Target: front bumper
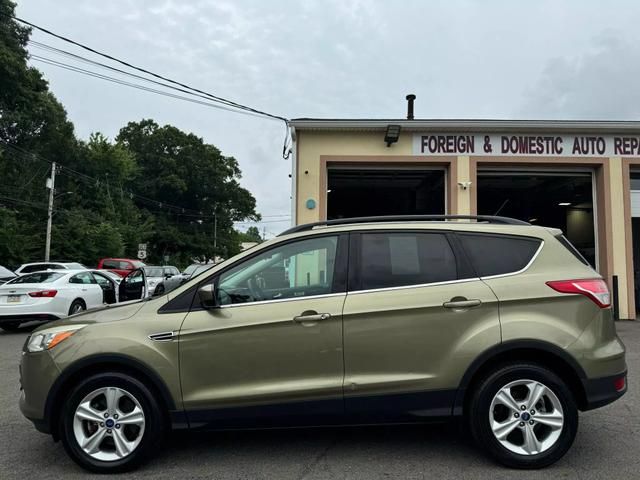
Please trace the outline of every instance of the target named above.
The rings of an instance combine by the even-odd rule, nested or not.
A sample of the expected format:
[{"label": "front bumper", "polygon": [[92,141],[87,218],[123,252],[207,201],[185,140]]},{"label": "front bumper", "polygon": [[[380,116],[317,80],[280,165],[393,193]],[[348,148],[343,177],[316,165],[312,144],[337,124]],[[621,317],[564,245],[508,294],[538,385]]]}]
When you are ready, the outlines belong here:
[{"label": "front bumper", "polygon": [[585,403],[582,409],[583,411],[599,408],[615,401],[624,395],[628,389],[627,380],[627,373],[626,371],[621,374],[593,379],[585,379],[582,381],[585,394]]},{"label": "front bumper", "polygon": [[45,409],[47,398],[53,384],[60,374],[60,372],[50,355],[46,350],[45,352],[29,353],[23,353],[21,358],[20,367],[20,386],[21,394],[19,402],[20,409],[23,415],[28,419],[33,422],[38,430],[48,432],[49,428],[48,420],[45,415]]}]

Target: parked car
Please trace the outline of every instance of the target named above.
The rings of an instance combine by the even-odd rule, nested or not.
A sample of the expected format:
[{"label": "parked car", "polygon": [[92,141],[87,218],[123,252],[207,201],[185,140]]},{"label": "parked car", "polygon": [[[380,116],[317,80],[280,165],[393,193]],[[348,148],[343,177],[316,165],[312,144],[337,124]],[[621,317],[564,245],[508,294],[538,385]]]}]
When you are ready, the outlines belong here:
[{"label": "parked car", "polygon": [[182,273],[181,281],[184,283],[194,277],[208,270],[214,266],[214,263],[196,263],[188,266]]},{"label": "parked car", "polygon": [[[541,468],[556,462],[568,451],[578,430],[578,412],[607,405],[627,392],[625,349],[616,332],[607,284],[559,231],[501,217],[469,217],[466,223],[458,216],[416,216],[337,220],[300,226],[216,266],[166,295],[116,308],[84,313],[37,329],[28,337],[21,360],[21,411],[40,430],[60,439],[71,458],[87,470],[108,473],[130,469],[159,450],[158,443],[169,428],[218,429],[349,423],[422,422],[462,417],[478,445],[503,465],[518,468]],[[144,272],[141,268],[121,282],[120,292],[144,297]]]},{"label": "parked car", "polygon": [[145,263],[138,260],[133,259],[119,258],[105,258],[100,260],[98,264],[97,269],[102,269],[109,270],[123,277],[129,274],[133,270],[145,266]]},{"label": "parked car", "polygon": [[0,285],[1,285],[14,278],[17,276],[15,273],[8,269],[2,266],[0,266]]},{"label": "parked car", "polygon": [[146,266],[142,268],[145,275],[148,287],[148,295],[162,295],[178,287],[182,282],[179,269],[173,266]]},{"label": "parked car", "polygon": [[80,270],[88,268],[80,263],[74,262],[35,262],[21,265],[15,272],[18,275],[23,275],[27,273],[31,273],[36,272],[50,270]]},{"label": "parked car", "polygon": [[78,313],[84,310],[120,302],[119,286],[122,278],[110,272],[98,270],[48,270],[26,274],[15,278],[0,287],[0,328],[9,331],[17,330],[21,323],[35,320],[42,321],[50,321]]}]

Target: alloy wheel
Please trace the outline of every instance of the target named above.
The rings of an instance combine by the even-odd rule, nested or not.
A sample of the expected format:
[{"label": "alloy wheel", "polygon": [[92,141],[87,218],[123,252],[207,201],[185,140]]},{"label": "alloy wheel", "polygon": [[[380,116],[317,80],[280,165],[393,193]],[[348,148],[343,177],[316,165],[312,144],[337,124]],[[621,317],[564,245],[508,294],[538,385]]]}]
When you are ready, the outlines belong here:
[{"label": "alloy wheel", "polygon": [[492,432],[501,445],[513,453],[530,456],[542,453],[555,445],[561,435],[564,424],[564,413],[560,401],[556,395],[550,388],[538,381],[524,379],[511,382],[500,389],[495,395],[491,403],[489,414],[489,420]]},{"label": "alloy wheel", "polygon": [[76,441],[82,450],[93,459],[104,461],[113,461],[122,459],[133,453],[139,445],[143,437],[145,429],[145,414],[138,400],[131,394],[123,389],[115,387],[105,387],[92,391],[80,402],[75,411],[73,423],[73,430]]}]

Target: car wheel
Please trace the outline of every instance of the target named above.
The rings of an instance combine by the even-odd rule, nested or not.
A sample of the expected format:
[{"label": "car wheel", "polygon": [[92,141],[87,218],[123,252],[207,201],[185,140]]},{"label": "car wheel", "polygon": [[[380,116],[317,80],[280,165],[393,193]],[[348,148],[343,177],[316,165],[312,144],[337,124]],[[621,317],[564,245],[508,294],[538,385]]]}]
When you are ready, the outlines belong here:
[{"label": "car wheel", "polygon": [[468,413],[468,418],[473,436],[477,443],[499,462],[509,467],[526,469],[541,468],[552,464],[561,458],[571,446],[577,433],[578,423],[578,411],[572,393],[564,382],[550,370],[536,364],[515,363],[505,365],[486,376],[479,384],[472,399]]},{"label": "car wheel", "polygon": [[159,285],[155,288],[153,296],[160,296],[164,294],[165,290],[164,286],[163,285]]},{"label": "car wheel", "polygon": [[86,310],[86,306],[84,302],[79,299],[75,299],[72,303],[69,309],[69,316],[76,314],[82,311]]},{"label": "car wheel", "polygon": [[2,324],[1,323],[0,328],[8,332],[13,332],[17,331],[20,327],[20,322],[6,322]]},{"label": "car wheel", "polygon": [[117,373],[103,373],[88,378],[79,383],[64,400],[64,404],[60,418],[60,437],[67,452],[76,463],[90,471],[100,473],[111,473],[128,471],[136,467],[151,454],[157,450],[165,430],[165,421],[155,397],[143,383],[128,375]]}]

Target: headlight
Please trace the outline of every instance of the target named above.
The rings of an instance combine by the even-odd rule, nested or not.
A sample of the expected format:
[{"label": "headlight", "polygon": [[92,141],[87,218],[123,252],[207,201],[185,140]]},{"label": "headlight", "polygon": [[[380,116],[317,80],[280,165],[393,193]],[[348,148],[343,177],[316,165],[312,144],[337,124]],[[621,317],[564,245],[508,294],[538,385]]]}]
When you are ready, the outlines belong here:
[{"label": "headlight", "polygon": [[71,336],[86,325],[58,327],[35,333],[30,336],[26,344],[26,351],[33,353],[51,349]]}]

